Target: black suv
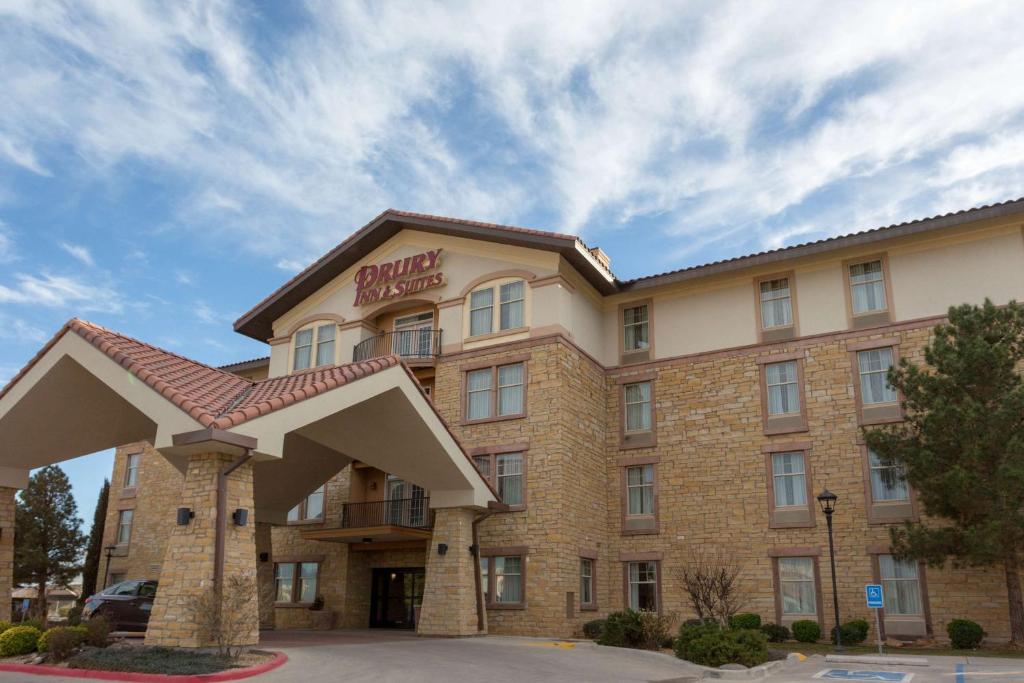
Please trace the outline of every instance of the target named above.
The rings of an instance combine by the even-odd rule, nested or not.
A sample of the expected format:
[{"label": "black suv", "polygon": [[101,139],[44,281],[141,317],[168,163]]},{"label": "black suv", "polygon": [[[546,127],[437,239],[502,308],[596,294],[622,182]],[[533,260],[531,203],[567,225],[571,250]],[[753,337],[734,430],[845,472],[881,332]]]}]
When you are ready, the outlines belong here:
[{"label": "black suv", "polygon": [[144,580],[128,580],[113,585],[86,599],[83,609],[83,619],[89,619],[102,615],[109,621],[112,631],[146,631],[158,585],[156,581]]}]

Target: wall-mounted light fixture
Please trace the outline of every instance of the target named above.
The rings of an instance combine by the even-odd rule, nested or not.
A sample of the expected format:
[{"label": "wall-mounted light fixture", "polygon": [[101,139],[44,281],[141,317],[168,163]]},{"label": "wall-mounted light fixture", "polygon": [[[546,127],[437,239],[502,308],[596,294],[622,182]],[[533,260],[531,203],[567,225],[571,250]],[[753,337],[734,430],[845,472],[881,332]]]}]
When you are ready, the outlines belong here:
[{"label": "wall-mounted light fixture", "polygon": [[262,552],[258,555],[260,562],[265,562],[269,561],[269,553],[267,552]]},{"label": "wall-mounted light fixture", "polygon": [[438,543],[437,550],[439,555],[443,556],[447,553],[448,549],[448,544],[444,543]]},{"label": "wall-mounted light fixture", "polygon": [[184,507],[179,507],[177,510],[177,525],[182,526],[186,526],[189,524],[190,520],[194,518],[194,512],[190,508]]},{"label": "wall-mounted light fixture", "polygon": [[242,527],[246,526],[248,517],[248,510],[243,508],[239,508],[234,511],[232,515],[232,519],[235,525]]},{"label": "wall-mounted light fixture", "polygon": [[479,545],[473,544],[468,547],[469,553],[475,557],[479,557]]}]

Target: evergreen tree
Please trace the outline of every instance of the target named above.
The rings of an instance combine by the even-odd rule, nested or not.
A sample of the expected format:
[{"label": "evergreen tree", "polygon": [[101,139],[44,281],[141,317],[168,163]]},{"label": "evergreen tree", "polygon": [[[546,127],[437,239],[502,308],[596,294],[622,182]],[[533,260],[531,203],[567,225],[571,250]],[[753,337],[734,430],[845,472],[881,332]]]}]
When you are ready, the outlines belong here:
[{"label": "evergreen tree", "polygon": [[949,309],[949,323],[937,326],[925,351],[926,366],[919,367],[904,360],[889,371],[889,383],[903,394],[907,415],[904,423],[865,431],[867,444],[885,462],[901,466],[914,489],[928,519],[890,529],[893,549],[897,556],[927,561],[930,566],[941,566],[949,559],[957,566],[997,566],[1004,570],[1007,589],[1012,642],[1024,646],[1024,605],[1020,575],[1024,555],[1024,308],[1015,302],[1000,308],[986,300],[983,306],[964,305]]},{"label": "evergreen tree", "polygon": [[46,613],[46,589],[48,585],[67,585],[81,570],[80,560],[85,538],[79,528],[81,523],[68,478],[58,466],[51,465],[36,472],[30,479],[27,487],[19,493],[16,507],[15,530],[14,581],[19,584],[30,583],[37,586],[38,594],[34,609],[35,615],[45,619]]},{"label": "evergreen tree", "polygon": [[99,566],[101,555],[103,536],[108,504],[110,482],[105,479],[97,500],[94,516],[89,536],[84,565],[82,572],[83,581],[82,590],[79,602],[83,604],[85,599],[96,592]]}]

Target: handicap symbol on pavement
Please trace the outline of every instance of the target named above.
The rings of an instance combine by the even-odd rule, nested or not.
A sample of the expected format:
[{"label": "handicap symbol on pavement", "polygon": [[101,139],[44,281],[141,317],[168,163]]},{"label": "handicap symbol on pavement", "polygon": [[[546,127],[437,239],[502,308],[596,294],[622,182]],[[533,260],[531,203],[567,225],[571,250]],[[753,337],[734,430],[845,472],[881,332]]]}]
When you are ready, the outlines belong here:
[{"label": "handicap symbol on pavement", "polygon": [[893,672],[860,670],[828,669],[820,672],[813,677],[819,679],[853,681],[878,681],[892,683],[907,683],[912,679],[913,674],[901,672]]}]

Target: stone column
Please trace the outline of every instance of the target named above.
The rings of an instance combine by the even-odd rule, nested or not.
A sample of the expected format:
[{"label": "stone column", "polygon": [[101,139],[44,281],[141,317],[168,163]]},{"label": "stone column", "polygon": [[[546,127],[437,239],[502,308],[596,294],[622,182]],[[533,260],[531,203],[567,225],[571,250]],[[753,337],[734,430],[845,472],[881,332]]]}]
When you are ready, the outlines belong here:
[{"label": "stone column", "polygon": [[[257,572],[259,591],[259,624],[262,629],[273,629],[275,625],[275,614],[274,610],[275,594],[274,566],[270,559],[273,555],[272,550],[272,525],[268,523],[258,523],[254,526],[256,530]],[[265,553],[268,559],[264,561],[260,556]]]},{"label": "stone column", "polygon": [[[479,571],[478,562],[469,549],[472,544],[472,522],[476,514],[475,510],[464,508],[445,508],[436,510],[432,541],[428,551],[424,592],[417,632],[421,635],[448,636],[469,636],[486,633],[486,625],[483,633],[478,629],[476,580],[474,574]],[[441,542],[448,545],[447,553],[443,556],[438,553],[438,546]]]},{"label": "stone column", "polygon": [[11,617],[11,594],[13,583],[13,570],[15,527],[15,500],[16,488],[0,487],[0,620],[9,621]]},{"label": "stone column", "polygon": [[[214,588],[217,515],[217,495],[218,473],[234,461],[234,456],[218,453],[207,453],[190,456],[179,506],[191,508],[195,515],[186,526],[173,526],[164,557],[159,585],[145,639],[146,644],[183,647],[205,647],[212,644],[201,617],[194,608],[194,600]],[[255,523],[253,512],[253,474],[251,461],[238,467],[227,478],[227,519],[224,543],[224,579],[225,593],[229,592],[232,577],[239,576],[255,581],[257,574],[256,564]],[[242,611],[236,644],[253,645],[258,642],[258,600],[254,594]],[[245,527],[236,526],[231,519],[231,513],[239,507],[248,510],[250,516]],[[168,510],[166,514],[175,514],[175,510]]]}]

